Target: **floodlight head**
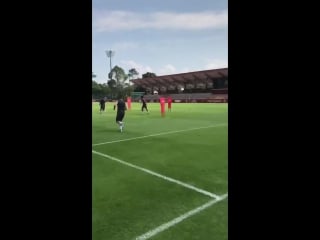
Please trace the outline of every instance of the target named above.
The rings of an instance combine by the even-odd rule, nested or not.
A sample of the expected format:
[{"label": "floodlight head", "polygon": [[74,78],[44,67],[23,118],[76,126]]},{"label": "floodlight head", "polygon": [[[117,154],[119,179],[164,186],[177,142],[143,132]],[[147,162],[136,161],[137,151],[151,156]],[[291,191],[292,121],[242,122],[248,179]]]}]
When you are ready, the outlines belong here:
[{"label": "floodlight head", "polygon": [[108,57],[110,57],[114,56],[115,52],[116,51],[108,50],[107,49],[106,53]]}]

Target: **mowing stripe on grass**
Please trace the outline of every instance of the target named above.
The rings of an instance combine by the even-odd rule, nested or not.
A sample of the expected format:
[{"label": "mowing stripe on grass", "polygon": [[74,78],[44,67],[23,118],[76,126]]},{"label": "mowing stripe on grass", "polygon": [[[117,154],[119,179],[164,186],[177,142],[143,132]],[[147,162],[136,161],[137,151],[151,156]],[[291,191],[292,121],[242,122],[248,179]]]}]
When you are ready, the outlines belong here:
[{"label": "mowing stripe on grass", "polygon": [[208,128],[215,127],[225,126],[228,125],[224,123],[222,124],[218,124],[210,126],[195,128],[187,129],[183,130],[179,130],[175,131],[165,132],[154,134],[143,136],[132,138],[117,140],[113,141],[105,142],[100,143],[92,144],[92,146],[96,146],[100,145],[113,143],[127,141],[139,139],[150,137],[158,136],[161,135],[165,135],[170,134],[183,132],[195,130]]},{"label": "mowing stripe on grass", "polygon": [[198,188],[188,184],[160,174],[152,171],[124,161],[106,154],[105,154],[92,150],[92,153],[102,156],[109,159],[120,163],[128,166],[142,171],[152,175],[177,184],[192,190],[196,191],[212,198],[218,199],[218,201],[221,197],[215,194]]},{"label": "mowing stripe on grass", "polygon": [[211,200],[205,204],[190,211],[168,222],[163,224],[156,228],[152,230],[151,230],[144,234],[135,238],[137,240],[143,240],[148,239],[153,236],[177,224],[181,222],[189,217],[198,213],[209,207],[218,202],[223,200],[224,199],[228,196],[228,194],[224,194],[218,199]]}]

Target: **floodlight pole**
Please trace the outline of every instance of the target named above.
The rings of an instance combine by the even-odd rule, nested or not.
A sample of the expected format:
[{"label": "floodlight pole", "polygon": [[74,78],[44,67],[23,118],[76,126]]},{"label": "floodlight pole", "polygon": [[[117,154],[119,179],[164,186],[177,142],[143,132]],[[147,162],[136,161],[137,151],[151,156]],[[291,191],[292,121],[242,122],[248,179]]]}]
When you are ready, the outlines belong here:
[{"label": "floodlight pole", "polygon": [[107,50],[106,53],[107,57],[110,58],[110,73],[112,68],[112,64],[111,60],[115,53],[115,52],[111,50]]}]

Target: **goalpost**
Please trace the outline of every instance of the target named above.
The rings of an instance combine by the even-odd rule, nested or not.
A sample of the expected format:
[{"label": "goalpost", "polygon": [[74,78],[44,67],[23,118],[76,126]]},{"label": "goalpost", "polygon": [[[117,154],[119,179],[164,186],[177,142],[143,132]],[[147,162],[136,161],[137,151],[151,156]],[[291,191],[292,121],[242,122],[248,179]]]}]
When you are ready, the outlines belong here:
[{"label": "goalpost", "polygon": [[133,101],[139,101],[140,97],[144,95],[146,93],[142,92],[132,92],[131,95]]}]

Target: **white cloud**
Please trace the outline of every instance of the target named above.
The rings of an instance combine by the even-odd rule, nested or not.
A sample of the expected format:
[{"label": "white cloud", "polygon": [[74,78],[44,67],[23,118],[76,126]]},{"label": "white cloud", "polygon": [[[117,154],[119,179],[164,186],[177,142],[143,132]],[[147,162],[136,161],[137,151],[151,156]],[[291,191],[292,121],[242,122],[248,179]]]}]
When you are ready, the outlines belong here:
[{"label": "white cloud", "polygon": [[119,61],[121,62],[121,66],[123,66],[123,68],[127,69],[126,71],[127,73],[130,69],[134,68],[138,71],[139,75],[137,76],[142,77],[142,73],[143,74],[147,72],[153,72],[152,68],[150,66],[146,66],[135,62],[131,60],[122,60],[124,61]]},{"label": "white cloud", "polygon": [[226,68],[228,67],[228,62],[227,60],[215,59],[213,60],[207,60],[208,63],[205,66],[206,71],[208,69]]},{"label": "white cloud", "polygon": [[171,64],[167,64],[167,65],[160,69],[158,73],[156,74],[160,76],[162,75],[166,75],[175,74],[177,72],[176,68],[172,65]]},{"label": "white cloud", "polygon": [[181,73],[184,73],[192,71],[189,69],[191,68],[186,67],[181,69]]},{"label": "white cloud", "polygon": [[138,44],[131,42],[121,42],[114,44],[112,47],[112,49],[115,49],[117,51],[124,51],[122,52],[133,49],[137,49],[139,47]]},{"label": "white cloud", "polygon": [[196,30],[216,28],[226,28],[228,24],[228,14],[227,10],[219,12],[208,11],[191,13],[160,12],[154,12],[145,14],[125,11],[105,11],[93,10],[93,29],[98,32],[106,32],[122,30],[151,29],[164,29],[187,30]]}]

